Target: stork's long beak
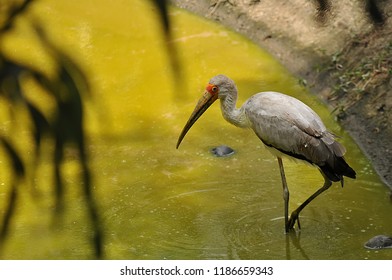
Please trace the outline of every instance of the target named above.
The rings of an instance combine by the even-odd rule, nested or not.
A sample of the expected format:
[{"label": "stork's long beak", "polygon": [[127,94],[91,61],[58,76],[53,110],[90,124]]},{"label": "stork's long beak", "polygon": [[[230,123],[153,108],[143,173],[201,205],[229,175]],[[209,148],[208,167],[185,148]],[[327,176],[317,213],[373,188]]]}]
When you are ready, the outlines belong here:
[{"label": "stork's long beak", "polygon": [[218,96],[218,94],[212,94],[206,90],[204,94],[199,100],[195,108],[186,124],[183,129],[178,139],[176,147],[178,149],[179,146],[186,134],[192,126],[198,119],[210,106],[212,104],[217,100]]}]

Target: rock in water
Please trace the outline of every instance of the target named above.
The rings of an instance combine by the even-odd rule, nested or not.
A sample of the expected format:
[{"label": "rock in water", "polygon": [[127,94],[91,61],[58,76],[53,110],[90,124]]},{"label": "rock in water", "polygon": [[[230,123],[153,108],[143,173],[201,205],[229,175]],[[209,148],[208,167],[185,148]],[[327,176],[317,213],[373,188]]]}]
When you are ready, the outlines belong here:
[{"label": "rock in water", "polygon": [[375,249],[392,248],[392,237],[383,235],[379,235],[370,239],[370,240],[365,243],[364,247],[368,249]]},{"label": "rock in water", "polygon": [[223,145],[216,147],[212,149],[211,148],[211,153],[216,156],[219,157],[223,157],[230,156],[234,154],[234,150],[231,148],[227,146]]}]

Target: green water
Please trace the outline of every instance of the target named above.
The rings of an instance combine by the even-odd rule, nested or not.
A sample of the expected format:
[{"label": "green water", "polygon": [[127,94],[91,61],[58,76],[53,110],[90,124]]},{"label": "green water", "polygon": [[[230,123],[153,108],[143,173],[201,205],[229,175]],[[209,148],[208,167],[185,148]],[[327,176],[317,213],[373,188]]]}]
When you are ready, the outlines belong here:
[{"label": "green water", "polygon": [[[69,1],[41,0],[36,3],[16,28],[1,44],[9,56],[50,73],[53,66],[33,32],[29,23],[31,19],[39,20],[53,41],[79,63],[90,80],[93,96],[87,103],[88,146],[94,178],[94,190],[104,225],[106,258],[111,259],[392,259],[392,250],[371,251],[363,248],[363,243],[377,234],[392,234],[391,212],[392,206],[387,195],[388,189],[380,181],[369,163],[349,137],[334,121],[328,110],[309,94],[272,57],[244,38],[222,27],[177,9],[169,9],[173,27],[173,41],[181,66],[181,76],[172,72],[157,17],[149,1],[88,1]],[[175,149],[177,138],[209,79],[220,72],[235,80],[239,89],[241,103],[254,93],[265,90],[281,91],[301,99],[319,113],[329,129],[342,136],[341,141],[348,149],[346,159],[357,172],[357,180],[347,179],[343,188],[336,184],[305,208],[301,217],[302,230],[296,234],[284,235],[282,190],[277,162],[252,132],[234,127],[224,121],[218,105],[212,106],[187,134],[179,150]],[[66,209],[62,220],[52,224],[53,203],[49,159],[44,158],[39,168],[36,181],[38,196],[32,195],[27,185],[18,206],[10,235],[1,255],[3,259],[83,259],[92,257],[91,231],[78,180],[78,164],[71,159],[64,165],[67,175]],[[286,175],[291,193],[290,204],[292,211],[324,182],[316,168],[285,160]],[[215,158],[209,149],[222,144],[229,145],[237,152],[229,158]],[[5,114],[1,113],[2,131],[8,131],[12,125],[23,131],[24,123],[12,124]],[[1,179],[0,210],[4,214],[7,179]],[[0,163],[2,173],[9,168],[3,157]],[[23,137],[17,137],[22,147],[29,148]],[[30,86],[33,93],[40,89]]]}]

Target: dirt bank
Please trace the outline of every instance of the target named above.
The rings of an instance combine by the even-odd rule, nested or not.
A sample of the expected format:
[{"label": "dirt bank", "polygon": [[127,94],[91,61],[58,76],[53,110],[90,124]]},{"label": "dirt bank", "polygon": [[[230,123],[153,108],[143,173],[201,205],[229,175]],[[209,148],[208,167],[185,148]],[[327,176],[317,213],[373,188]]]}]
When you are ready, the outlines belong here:
[{"label": "dirt bank", "polygon": [[392,182],[392,55],[392,2],[381,0],[377,2],[385,20],[382,26],[376,24],[369,18],[362,0],[342,1],[321,1],[329,4],[325,11],[321,13],[317,1],[299,0],[288,1],[234,0],[171,0],[175,5],[221,23],[248,37],[273,55],[327,104],[347,131],[348,131],[372,162],[381,179],[392,189]]}]

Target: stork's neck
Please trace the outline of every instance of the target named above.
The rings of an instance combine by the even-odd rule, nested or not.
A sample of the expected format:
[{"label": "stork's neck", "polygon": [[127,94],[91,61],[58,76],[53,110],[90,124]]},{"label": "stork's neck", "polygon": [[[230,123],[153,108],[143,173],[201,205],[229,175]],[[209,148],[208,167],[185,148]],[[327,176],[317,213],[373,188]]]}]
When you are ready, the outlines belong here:
[{"label": "stork's neck", "polygon": [[235,94],[230,94],[222,98],[220,98],[221,109],[223,116],[227,121],[236,126],[244,128],[250,127],[250,124],[245,112],[244,106],[238,109],[236,107],[237,98],[237,94],[235,91]]}]

